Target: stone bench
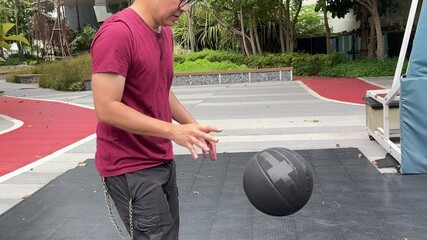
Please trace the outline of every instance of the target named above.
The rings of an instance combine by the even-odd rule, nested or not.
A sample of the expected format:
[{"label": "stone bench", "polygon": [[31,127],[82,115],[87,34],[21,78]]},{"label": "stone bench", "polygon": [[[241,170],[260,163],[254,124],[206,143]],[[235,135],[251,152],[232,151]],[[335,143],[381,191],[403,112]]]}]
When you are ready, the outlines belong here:
[{"label": "stone bench", "polygon": [[15,76],[15,82],[18,83],[25,83],[23,84],[32,83],[38,83],[42,74],[18,74],[16,75]]}]

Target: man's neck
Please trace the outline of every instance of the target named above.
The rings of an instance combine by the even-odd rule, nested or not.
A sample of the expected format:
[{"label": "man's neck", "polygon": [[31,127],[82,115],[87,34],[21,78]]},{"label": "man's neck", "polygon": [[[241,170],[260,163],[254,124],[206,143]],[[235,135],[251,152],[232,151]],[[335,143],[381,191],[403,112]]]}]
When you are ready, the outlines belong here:
[{"label": "man's neck", "polygon": [[158,33],[161,31],[161,26],[155,22],[155,21],[149,11],[146,10],[149,9],[149,6],[145,6],[140,2],[136,1],[129,7],[134,10],[147,25],[154,31]]}]

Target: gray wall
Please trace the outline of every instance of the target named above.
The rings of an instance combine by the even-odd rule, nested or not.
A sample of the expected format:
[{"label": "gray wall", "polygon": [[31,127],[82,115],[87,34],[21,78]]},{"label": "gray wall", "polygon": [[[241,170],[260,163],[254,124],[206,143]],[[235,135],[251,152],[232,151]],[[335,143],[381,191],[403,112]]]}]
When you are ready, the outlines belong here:
[{"label": "gray wall", "polygon": [[[89,4],[85,3],[83,4],[79,4],[78,6],[80,25],[81,29],[83,26],[88,24],[99,28],[99,24],[96,17],[95,12],[93,8],[93,4]],[[77,31],[78,25],[77,16],[76,5],[66,5],[64,6],[65,10],[65,18],[67,22],[67,23],[72,30]]]}]

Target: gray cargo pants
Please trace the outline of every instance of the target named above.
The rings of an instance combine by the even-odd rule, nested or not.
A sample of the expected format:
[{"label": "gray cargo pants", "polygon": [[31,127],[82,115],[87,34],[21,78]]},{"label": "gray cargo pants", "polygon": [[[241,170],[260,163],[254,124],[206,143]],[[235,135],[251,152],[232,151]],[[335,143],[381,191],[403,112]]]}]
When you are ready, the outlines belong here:
[{"label": "gray cargo pants", "polygon": [[176,170],[175,161],[162,164],[156,167],[142,170],[117,176],[104,178],[109,193],[115,204],[119,214],[130,234],[130,227],[129,200],[130,196],[132,200],[133,224],[133,235],[136,240],[144,239],[155,240],[174,240],[178,239],[179,225],[179,210],[178,193],[176,181]]}]

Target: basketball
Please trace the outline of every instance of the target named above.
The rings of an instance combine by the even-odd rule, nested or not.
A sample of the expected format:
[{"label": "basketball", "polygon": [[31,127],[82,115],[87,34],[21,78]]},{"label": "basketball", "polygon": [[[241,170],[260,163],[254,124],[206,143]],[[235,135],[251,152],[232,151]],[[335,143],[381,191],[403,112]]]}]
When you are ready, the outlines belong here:
[{"label": "basketball", "polygon": [[313,176],[305,159],[299,154],[291,150],[283,148],[269,148],[254,155],[246,166],[244,171],[243,180],[243,185],[245,193],[252,205],[263,213],[274,216],[288,216],[300,210],[310,199],[313,189]]}]

